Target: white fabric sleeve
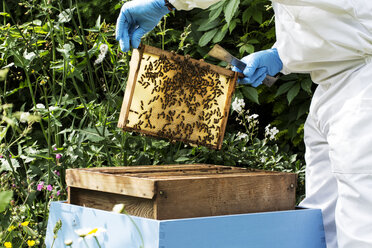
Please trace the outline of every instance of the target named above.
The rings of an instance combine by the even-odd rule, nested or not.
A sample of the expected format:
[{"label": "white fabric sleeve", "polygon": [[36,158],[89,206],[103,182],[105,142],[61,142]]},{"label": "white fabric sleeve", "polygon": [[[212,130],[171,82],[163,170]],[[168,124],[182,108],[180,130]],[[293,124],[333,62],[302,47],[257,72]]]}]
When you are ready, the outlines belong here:
[{"label": "white fabric sleeve", "polygon": [[169,0],[169,4],[170,3],[178,10],[190,10],[194,8],[200,8],[205,9],[217,2],[221,1],[219,0],[204,0],[200,1],[194,0]]},{"label": "white fabric sleeve", "polygon": [[354,7],[354,4],[352,0],[299,0],[272,0],[270,1],[290,6],[305,6],[316,7],[320,9],[334,13],[344,13],[348,12],[353,11]]}]

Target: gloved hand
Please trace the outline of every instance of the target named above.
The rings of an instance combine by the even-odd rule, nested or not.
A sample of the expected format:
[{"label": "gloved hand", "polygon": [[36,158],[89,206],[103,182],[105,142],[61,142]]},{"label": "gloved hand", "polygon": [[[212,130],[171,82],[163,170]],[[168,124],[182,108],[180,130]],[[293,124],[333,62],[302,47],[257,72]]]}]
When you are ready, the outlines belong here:
[{"label": "gloved hand", "polygon": [[142,36],[153,29],[159,23],[160,19],[171,11],[165,5],[165,0],[132,0],[134,1],[127,2],[122,6],[119,17],[118,16],[116,27],[116,40],[118,40],[122,51],[127,52],[130,48],[130,43],[134,48],[138,48]]},{"label": "gloved hand", "polygon": [[242,79],[239,79],[238,83],[245,84],[249,84],[256,87],[263,83],[261,82],[265,79],[266,75],[274,76],[282,70],[283,65],[276,48],[265,50],[253,53],[241,59],[247,65],[243,72],[234,66],[233,70],[243,73],[246,76]]}]

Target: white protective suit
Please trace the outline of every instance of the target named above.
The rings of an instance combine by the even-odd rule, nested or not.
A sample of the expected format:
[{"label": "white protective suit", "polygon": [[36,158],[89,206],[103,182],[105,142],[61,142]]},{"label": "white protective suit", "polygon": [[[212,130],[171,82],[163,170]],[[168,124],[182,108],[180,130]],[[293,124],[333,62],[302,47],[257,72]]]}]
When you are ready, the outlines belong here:
[{"label": "white protective suit", "polygon": [[[300,204],[305,207],[322,209],[328,248],[372,248],[372,242],[372,0],[272,0],[275,13],[277,42],[275,46],[283,63],[283,73],[310,73],[313,81],[319,85],[313,97],[308,118],[305,124],[306,165],[306,199]],[[219,0],[211,1],[169,0],[177,9],[206,8]]]}]

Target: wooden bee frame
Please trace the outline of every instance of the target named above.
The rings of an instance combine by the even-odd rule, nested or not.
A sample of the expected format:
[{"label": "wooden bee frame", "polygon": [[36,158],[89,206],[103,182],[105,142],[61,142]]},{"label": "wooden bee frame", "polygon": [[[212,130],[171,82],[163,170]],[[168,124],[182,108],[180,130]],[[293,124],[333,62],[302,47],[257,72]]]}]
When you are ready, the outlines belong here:
[{"label": "wooden bee frame", "polygon": [[139,132],[144,134],[162,138],[166,138],[172,141],[180,141],[190,144],[202,145],[215,149],[221,149],[229,112],[231,101],[238,75],[237,73],[214,65],[153,47],[144,45],[139,49],[133,50],[130,66],[130,70],[126,89],[119,119],[118,126],[124,130]]}]

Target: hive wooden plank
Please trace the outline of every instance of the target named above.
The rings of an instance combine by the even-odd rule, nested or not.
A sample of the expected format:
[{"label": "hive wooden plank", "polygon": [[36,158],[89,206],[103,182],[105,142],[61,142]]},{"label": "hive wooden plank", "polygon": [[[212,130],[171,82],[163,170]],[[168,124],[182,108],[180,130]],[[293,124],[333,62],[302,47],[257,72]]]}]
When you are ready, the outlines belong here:
[{"label": "hive wooden plank", "polygon": [[295,205],[295,192],[296,176],[294,175],[290,176],[282,174],[270,175],[266,175],[247,177],[237,176],[214,178],[174,180],[167,180],[157,181],[158,197],[156,197],[155,211],[156,219],[174,219],[186,217],[214,216],[220,215],[257,212],[274,211],[294,209]]},{"label": "hive wooden plank", "polygon": [[215,149],[221,149],[232,97],[236,84],[238,73],[210,64],[149,46],[142,46],[140,50],[136,50],[131,60],[131,67],[118,124],[119,127],[125,130],[139,132],[144,134],[192,144],[203,145]]},{"label": "hive wooden plank", "polygon": [[70,187],[81,188],[93,190],[120,194],[144,198],[148,199],[152,199],[155,194],[155,186],[152,180],[133,177],[123,176],[118,176],[114,174],[106,174],[87,170],[73,169],[66,169],[66,184]]}]

